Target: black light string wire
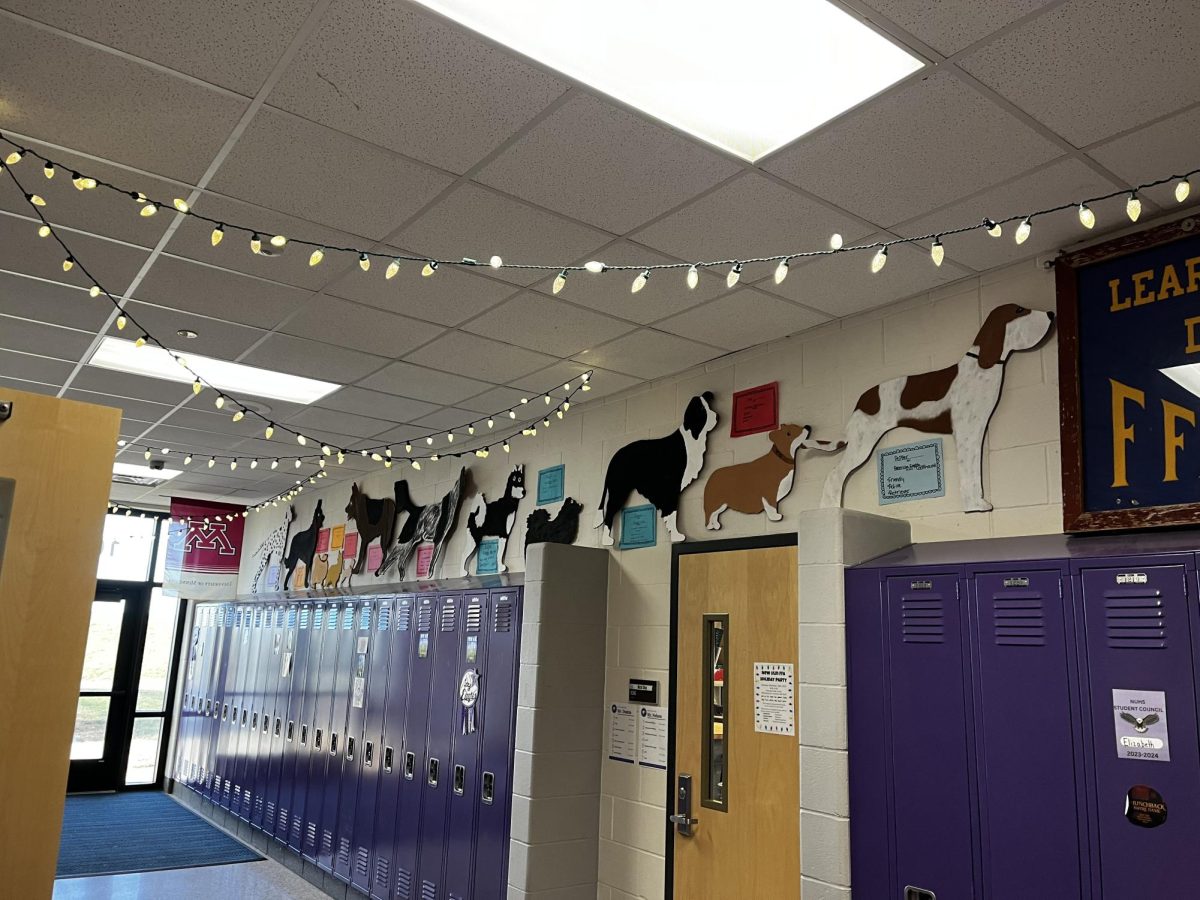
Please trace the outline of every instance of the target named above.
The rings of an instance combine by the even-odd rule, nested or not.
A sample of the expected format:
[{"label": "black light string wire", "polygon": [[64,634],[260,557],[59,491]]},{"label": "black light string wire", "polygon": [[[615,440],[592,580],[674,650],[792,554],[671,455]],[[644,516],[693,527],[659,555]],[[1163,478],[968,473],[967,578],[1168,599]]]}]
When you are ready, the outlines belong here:
[{"label": "black light string wire", "polygon": [[[122,194],[145,208],[148,203],[155,209],[171,209],[214,226],[214,247],[220,240],[215,234],[230,229],[250,236],[252,249],[257,253],[266,235],[267,242],[282,241],[277,247],[295,244],[314,249],[309,265],[317,265],[327,252],[355,254],[364,270],[369,269],[371,260],[388,261],[387,278],[395,277],[400,262],[423,263],[422,274],[429,277],[440,267],[486,267],[549,272],[558,272],[553,289],[556,295],[564,287],[569,273],[583,271],[598,273],[607,271],[638,272],[631,289],[636,293],[644,286],[652,273],[664,270],[688,269],[688,285],[693,288],[698,270],[730,266],[726,283],[730,288],[738,282],[743,266],[777,262],[776,282],[782,282],[791,261],[875,249],[872,271],[878,272],[886,261],[888,249],[897,245],[930,242],[935,264],[940,266],[944,250],[940,239],[980,230],[999,237],[1002,225],[1020,221],[1025,231],[1018,243],[1024,242],[1033,219],[1076,208],[1082,219],[1092,214],[1088,205],[1123,196],[1135,201],[1139,192],[1173,182],[1177,183],[1176,198],[1181,204],[1191,192],[1190,178],[1200,174],[1200,168],[1090,198],[996,220],[985,218],[976,223],[920,235],[870,243],[842,246],[840,235],[835,235],[830,247],[782,254],[705,261],[610,265],[597,261],[580,264],[526,264],[505,262],[497,255],[485,263],[466,256],[459,259],[445,259],[404,254],[386,254],[354,247],[345,247],[278,235],[270,229],[258,229],[210,217],[197,212],[180,198],[167,203],[90,176],[83,176],[69,166],[63,166],[0,131],[0,138],[17,149],[5,157],[10,166],[27,155],[42,161],[49,170],[64,169],[81,189],[100,187]],[[1127,203],[1128,216],[1135,221],[1140,212],[1139,198],[1136,215]]]},{"label": "black light string wire", "polygon": [[[134,325],[142,344],[153,344],[167,353],[194,379],[193,384],[216,392],[220,400],[236,407],[238,420],[250,414],[269,426],[271,432],[282,431],[296,437],[303,447],[310,439],[320,444],[321,452],[312,454],[269,456],[218,454],[161,448],[164,455],[174,452],[183,454],[186,466],[194,459],[207,457],[210,469],[218,461],[231,463],[231,469],[248,460],[253,468],[266,459],[274,470],[284,462],[291,462],[298,468],[305,461],[318,463],[322,470],[311,477],[324,477],[327,458],[336,456],[340,465],[345,456],[356,453],[374,459],[389,468],[395,463],[409,463],[419,470],[421,460],[436,461],[443,456],[459,457],[469,453],[486,458],[495,444],[509,449],[508,441],[519,434],[536,434],[536,428],[527,423],[536,421],[537,415],[513,430],[494,432],[494,421],[507,417],[514,421],[523,408],[536,409],[531,400],[488,415],[480,416],[453,428],[430,435],[357,449],[346,449],[277,423],[228,392],[217,389],[188,365],[185,357],[166,346],[130,312],[123,308],[118,298],[104,288],[72,251],[43,213],[44,203],[38,196],[27,192],[9,165],[0,164],[30,205],[41,223],[40,234],[54,238],[64,253],[64,270],[79,269],[91,283],[90,293],[94,297],[105,296],[119,314],[118,330],[124,330],[124,320]],[[572,388],[573,379],[563,384],[565,398],[552,407],[552,392],[558,390],[557,386],[541,394],[547,409],[542,417],[548,423],[551,416],[561,419],[569,408],[571,400],[581,391],[589,391],[592,369],[577,377],[580,383]],[[487,444],[457,452],[431,450],[415,454],[408,448],[422,440],[431,448],[436,437],[443,436],[449,445],[466,430],[466,443],[471,443],[477,426],[482,427],[487,423]],[[125,444],[124,450],[141,450],[148,456],[153,455],[153,446],[139,444]],[[404,456],[393,456],[391,448],[402,444],[407,448]],[[284,497],[289,491],[261,503],[257,509]]]}]

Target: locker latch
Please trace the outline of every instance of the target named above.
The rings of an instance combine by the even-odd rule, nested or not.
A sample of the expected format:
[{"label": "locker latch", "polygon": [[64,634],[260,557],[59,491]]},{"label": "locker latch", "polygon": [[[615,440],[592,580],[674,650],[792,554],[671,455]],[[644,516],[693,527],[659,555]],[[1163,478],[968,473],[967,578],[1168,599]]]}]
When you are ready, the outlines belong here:
[{"label": "locker latch", "polygon": [[911,886],[906,886],[904,890],[903,900],[936,900],[936,895],[933,891]]},{"label": "locker latch", "polygon": [[251,730],[257,730],[259,718],[258,717],[258,713],[254,712],[252,716],[251,725]]},{"label": "locker latch", "polygon": [[385,747],[384,764],[384,771],[387,773],[391,773],[393,766],[394,752],[394,748],[390,747]]},{"label": "locker latch", "polygon": [[453,790],[455,794],[460,796],[464,794],[465,786],[465,766],[461,765],[455,765],[454,770]]},{"label": "locker latch", "polygon": [[482,800],[484,803],[491,804],[494,798],[495,776],[493,772],[484,771],[482,777]]},{"label": "locker latch", "polygon": [[294,734],[294,720],[289,720],[287,726],[286,736],[286,740],[290,742],[293,740]]},{"label": "locker latch", "polygon": [[302,723],[300,733],[300,743],[303,747],[307,745],[307,724]]},{"label": "locker latch", "polygon": [[405,753],[404,776],[406,780],[412,780],[415,773],[415,752],[409,751]]},{"label": "locker latch", "polygon": [[322,737],[322,729],[318,728],[315,730],[314,741],[314,749],[318,751],[321,749]]},{"label": "locker latch", "polygon": [[275,720],[274,732],[274,736],[277,737],[281,735],[282,723],[281,717],[276,717]]},{"label": "locker latch", "polygon": [[364,748],[364,765],[368,767],[372,766],[373,762],[373,742],[366,740]]},{"label": "locker latch", "polygon": [[224,704],[222,711],[222,721],[227,721],[229,713],[229,704]]},{"label": "locker latch", "polygon": [[336,755],[338,751],[337,750],[337,740],[338,736],[336,732],[332,732],[330,736],[330,751],[331,755]]},{"label": "locker latch", "polygon": [[346,759],[352,761],[354,758],[354,751],[355,739],[352,735],[346,738]]},{"label": "locker latch", "polygon": [[428,776],[427,778],[429,786],[436,787],[438,783],[439,777],[440,762],[437,758],[431,757],[428,762]]}]

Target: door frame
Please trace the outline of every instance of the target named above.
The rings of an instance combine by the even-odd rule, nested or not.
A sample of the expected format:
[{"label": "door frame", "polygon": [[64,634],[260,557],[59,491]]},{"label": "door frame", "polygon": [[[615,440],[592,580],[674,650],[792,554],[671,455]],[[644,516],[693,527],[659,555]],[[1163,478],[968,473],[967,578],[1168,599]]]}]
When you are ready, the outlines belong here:
[{"label": "door frame", "polygon": [[798,546],[798,532],[784,532],[737,538],[703,541],[672,543],[670,595],[669,646],[668,670],[671,683],[668,702],[668,730],[665,827],[664,897],[669,900],[673,897],[674,875],[674,839],[675,827],[667,818],[674,810],[676,775],[675,748],[676,744],[678,644],[677,637],[679,605],[679,560],[681,556],[704,553],[739,551],[794,546]]}]

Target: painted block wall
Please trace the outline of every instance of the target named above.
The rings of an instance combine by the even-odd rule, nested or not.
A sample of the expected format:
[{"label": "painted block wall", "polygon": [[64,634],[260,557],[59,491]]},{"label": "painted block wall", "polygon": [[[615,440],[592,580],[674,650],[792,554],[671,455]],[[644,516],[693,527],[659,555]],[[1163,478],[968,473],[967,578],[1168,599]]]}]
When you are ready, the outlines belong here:
[{"label": "painted block wall", "polygon": [[[701,506],[703,481],[714,468],[758,457],[769,449],[765,434],[731,440],[728,433],[731,393],[771,381],[779,381],[780,421],[811,425],[817,438],[834,439],[861,392],[880,380],[954,364],[970,346],[986,312],[1008,301],[1044,311],[1054,308],[1054,276],[1032,260],[955,283],[872,312],[842,319],[792,337],[729,355],[684,373],[617,394],[573,405],[566,417],[531,438],[515,438],[510,456],[494,450],[488,459],[442,460],[417,471],[376,466],[369,472],[330,468],[331,476],[298,496],[296,528],[308,527],[317,497],[324,498],[325,526],[341,523],[353,479],[372,497],[392,496],[392,482],[407,477],[418,503],[434,502],[448,489],[462,462],[471,468],[476,484],[491,498],[501,495],[511,464],[525,462],[529,491],[520,508],[507,559],[510,569],[522,570],[524,519],[535,507],[537,469],[565,463],[566,494],[584,503],[578,544],[598,547],[599,533],[591,528],[607,462],[615,451],[633,439],[664,435],[678,427],[689,397],[704,390],[714,391],[720,423],[710,435],[705,470],[683,497],[679,522],[689,541],[796,530],[796,514],[818,506],[823,480],[833,460],[823,453],[800,453],[795,489],[782,505],[783,522],[725,512],[721,532],[705,531]],[[879,507],[876,496],[874,458],[849,479],[845,507],[909,521],[914,542],[1060,532],[1061,520],[1056,334],[1037,350],[1014,355],[1006,367],[1005,388],[984,448],[984,485],[994,512],[967,514],[960,512],[954,440],[945,438],[947,495],[943,498]],[[605,701],[620,700],[629,677],[655,678],[668,693],[670,547],[660,523],[657,547],[610,554]],[[600,900],[662,897],[665,774],[606,760],[602,773],[599,862]],[[283,507],[248,519],[246,551],[250,555],[283,514]],[[440,576],[458,577],[469,540],[461,518]],[[902,428],[885,437],[881,447],[911,442],[922,436]],[[242,567],[241,590],[247,591],[258,561],[247,554]],[[355,579],[355,587],[370,587],[370,576]]]}]

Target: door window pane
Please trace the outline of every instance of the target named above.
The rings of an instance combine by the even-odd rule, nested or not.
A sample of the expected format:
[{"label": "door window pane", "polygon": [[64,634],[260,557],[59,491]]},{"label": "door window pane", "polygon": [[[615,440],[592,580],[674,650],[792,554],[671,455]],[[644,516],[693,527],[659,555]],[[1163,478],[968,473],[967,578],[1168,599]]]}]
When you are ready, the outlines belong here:
[{"label": "door window pane", "polygon": [[170,527],[168,518],[159,519],[157,554],[154,569],[153,582],[160,583],[164,581],[165,577],[167,546]]},{"label": "door window pane", "polygon": [[150,561],[157,519],[111,514],[106,516],[97,577],[103,579],[134,581],[143,581],[148,578]]},{"label": "door window pane", "polygon": [[157,717],[135,719],[125,780],[126,785],[153,783],[156,779],[158,755],[160,749],[163,720]]},{"label": "door window pane", "polygon": [[136,712],[162,712],[165,708],[168,683],[175,640],[175,632],[179,600],[163,596],[161,588],[154,588],[151,597],[142,665],[140,674],[136,708]]},{"label": "door window pane", "polygon": [[98,760],[104,758],[104,744],[111,698],[106,697],[80,697],[78,701],[76,721],[71,751],[71,760]]},{"label": "door window pane", "polygon": [[81,692],[102,692],[112,690],[123,615],[126,601],[122,599],[118,601],[105,601],[97,600],[93,602],[80,688]]},{"label": "door window pane", "polygon": [[701,805],[723,811],[727,808],[727,755],[728,687],[727,681],[728,641],[728,615],[705,615],[703,621],[706,662],[706,688],[704,695],[702,750],[703,786]]}]

